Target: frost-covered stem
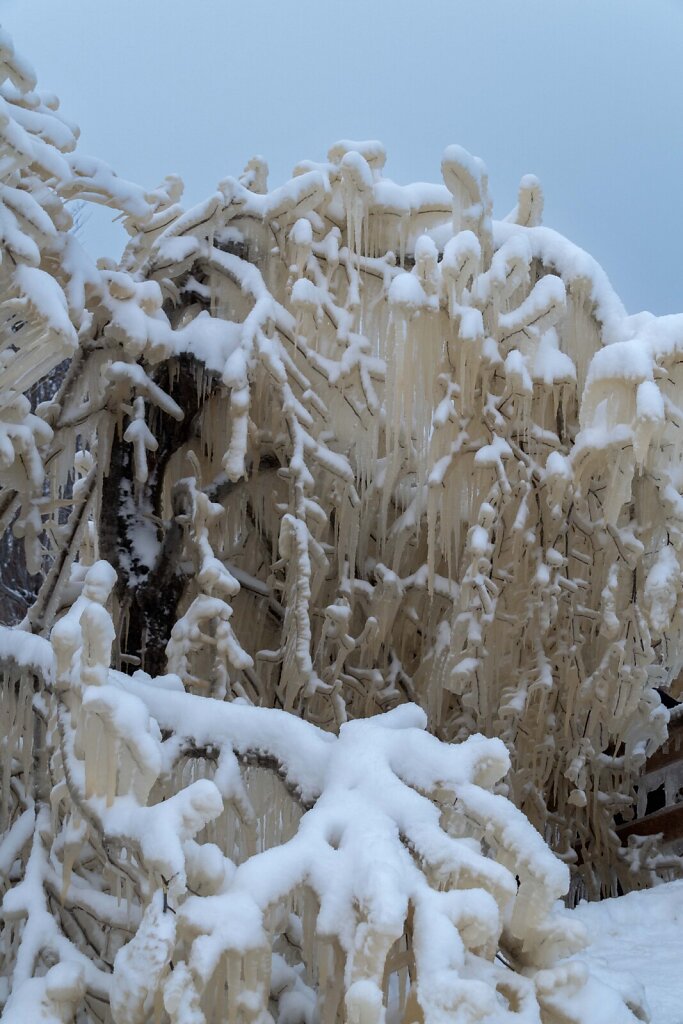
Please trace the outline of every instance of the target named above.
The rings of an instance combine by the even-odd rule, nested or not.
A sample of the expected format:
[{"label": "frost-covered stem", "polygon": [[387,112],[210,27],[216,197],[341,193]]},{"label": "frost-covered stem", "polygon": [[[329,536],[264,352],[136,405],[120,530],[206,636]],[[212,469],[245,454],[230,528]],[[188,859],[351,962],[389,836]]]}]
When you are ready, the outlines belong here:
[{"label": "frost-covered stem", "polygon": [[97,474],[93,467],[81,485],[78,500],[75,504],[66,527],[65,534],[61,540],[61,547],[40,590],[35,603],[28,614],[33,632],[43,634],[50,629],[53,619],[59,609],[62,589],[66,582],[68,573],[80,542],[87,528],[95,493]]}]

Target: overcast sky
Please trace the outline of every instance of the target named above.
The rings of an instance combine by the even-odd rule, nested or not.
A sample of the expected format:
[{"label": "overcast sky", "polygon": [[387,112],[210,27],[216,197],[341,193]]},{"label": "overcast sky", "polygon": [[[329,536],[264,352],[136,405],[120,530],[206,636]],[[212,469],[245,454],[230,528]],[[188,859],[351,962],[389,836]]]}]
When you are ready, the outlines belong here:
[{"label": "overcast sky", "polygon": [[[169,172],[180,173],[186,182],[185,204],[201,200],[223,176],[239,174],[251,154],[264,154],[271,168],[270,186],[283,182],[300,159],[322,159],[337,138],[379,138],[388,146],[387,174],[398,181],[437,180],[444,146],[456,141],[484,159],[489,169],[496,216],[503,216],[514,203],[519,177],[531,171],[539,176],[546,192],[546,221],[592,253],[602,263],[629,310],[683,311],[683,0],[245,0],[0,0],[0,20],[38,72],[40,87],[60,95],[63,113],[82,127],[82,150],[106,159],[120,174],[152,188]],[[87,244],[113,255],[119,239],[103,210],[88,226]]]}]

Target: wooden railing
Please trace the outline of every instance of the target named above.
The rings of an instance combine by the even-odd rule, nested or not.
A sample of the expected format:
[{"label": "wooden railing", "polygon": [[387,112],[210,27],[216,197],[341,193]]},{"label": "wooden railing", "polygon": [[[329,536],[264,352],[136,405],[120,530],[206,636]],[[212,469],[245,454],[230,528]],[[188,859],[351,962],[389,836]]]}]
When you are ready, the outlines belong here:
[{"label": "wooden railing", "polygon": [[[643,775],[639,783],[639,789],[642,793],[640,812],[636,819],[618,827],[617,832],[624,843],[632,835],[646,836],[662,833],[665,844],[683,839],[683,791],[683,747],[683,704],[672,711],[667,742],[648,759]],[[644,814],[641,803],[645,803]]]}]

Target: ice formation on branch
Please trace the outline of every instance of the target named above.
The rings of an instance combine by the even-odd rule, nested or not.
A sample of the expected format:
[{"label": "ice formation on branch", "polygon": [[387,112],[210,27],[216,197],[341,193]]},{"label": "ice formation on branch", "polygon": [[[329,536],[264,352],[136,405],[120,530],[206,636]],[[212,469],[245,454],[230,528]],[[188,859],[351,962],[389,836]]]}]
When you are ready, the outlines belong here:
[{"label": "ice formation on branch", "polygon": [[[2,35],[0,102],[0,527],[23,539],[29,571],[46,571],[36,602],[19,628],[0,630],[2,963],[4,1020],[262,1024],[415,1022],[553,1022],[644,1019],[574,964],[556,962],[581,942],[554,905],[574,877],[591,896],[651,878],[650,848],[621,849],[613,818],[633,814],[634,783],[645,758],[667,735],[660,695],[681,668],[680,572],[683,544],[680,389],[683,317],[627,316],[595,261],[540,222],[544,198],[536,178],[525,176],[513,214],[495,222],[484,164],[455,145],[444,151],[441,184],[398,185],[384,176],[385,151],[378,142],[338,142],[323,163],[301,163],[288,183],[269,192],[262,157],[191,210],[181,207],[182,182],[174,175],[147,193],[75,150],[77,136]],[[120,264],[92,262],[70,230],[73,199],[118,209],[130,239]],[[65,377],[52,401],[35,406],[33,387],[62,363]]]},{"label": "ice formation on branch", "polygon": [[[2,1022],[102,1020],[117,1024],[297,1021],[382,1022],[388,1010],[396,1020],[436,1022],[600,1022],[584,1005],[597,998],[627,1021],[642,1011],[586,975],[581,964],[557,964],[557,959],[579,949],[586,938],[557,901],[568,889],[569,874],[522,813],[494,789],[510,767],[503,741],[476,735],[459,744],[445,744],[426,732],[427,716],[415,703],[400,704],[384,714],[343,723],[337,735],[280,710],[186,693],[177,676],[124,675],[109,668],[114,628],[105,604],[116,579],[109,563],[101,559],[86,569],[81,595],[44,640],[4,629],[0,635],[5,663],[15,665],[3,693],[3,718],[10,726],[3,768],[16,800],[3,793],[3,816],[17,806],[0,848],[0,860],[12,884],[3,897],[3,974],[11,983]],[[34,713],[43,730],[31,733],[25,726]]]}]

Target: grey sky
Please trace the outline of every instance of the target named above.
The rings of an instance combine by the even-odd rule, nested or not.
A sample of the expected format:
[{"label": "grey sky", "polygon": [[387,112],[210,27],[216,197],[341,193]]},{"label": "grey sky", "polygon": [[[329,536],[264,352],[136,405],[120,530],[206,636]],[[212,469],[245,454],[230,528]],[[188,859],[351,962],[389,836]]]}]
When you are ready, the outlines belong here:
[{"label": "grey sky", "polygon": [[[398,181],[439,179],[440,156],[447,143],[458,142],[486,160],[497,214],[502,217],[514,203],[519,177],[529,171],[538,174],[546,191],[546,221],[599,258],[630,312],[646,307],[658,313],[683,311],[683,132],[683,5],[681,0],[291,0],[58,0],[0,0],[0,17],[18,47],[37,69],[41,88],[60,95],[63,113],[82,127],[82,149],[109,161],[118,173],[152,187],[171,171],[186,179],[186,204],[202,199],[225,174],[238,174],[250,156],[261,152],[271,165],[271,185],[283,181],[299,159],[322,159],[337,138],[380,138],[388,147],[387,173]],[[88,244],[112,254],[119,242],[102,211],[88,226]]]}]

